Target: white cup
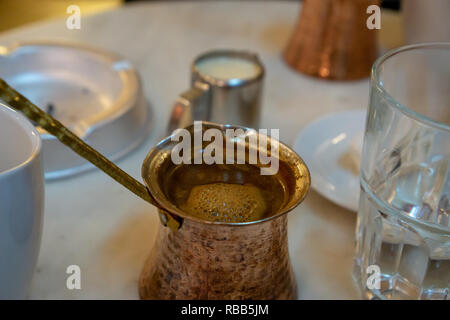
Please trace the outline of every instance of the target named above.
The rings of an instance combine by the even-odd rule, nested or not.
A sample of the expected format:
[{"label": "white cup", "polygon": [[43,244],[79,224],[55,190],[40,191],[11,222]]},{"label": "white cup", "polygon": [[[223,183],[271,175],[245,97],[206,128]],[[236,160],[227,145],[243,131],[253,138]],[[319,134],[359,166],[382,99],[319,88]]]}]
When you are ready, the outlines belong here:
[{"label": "white cup", "polygon": [[43,172],[41,162],[41,139],[34,127],[24,116],[0,103],[0,299],[23,299],[27,297],[29,287],[35,268],[40,247],[43,219],[44,193]]}]

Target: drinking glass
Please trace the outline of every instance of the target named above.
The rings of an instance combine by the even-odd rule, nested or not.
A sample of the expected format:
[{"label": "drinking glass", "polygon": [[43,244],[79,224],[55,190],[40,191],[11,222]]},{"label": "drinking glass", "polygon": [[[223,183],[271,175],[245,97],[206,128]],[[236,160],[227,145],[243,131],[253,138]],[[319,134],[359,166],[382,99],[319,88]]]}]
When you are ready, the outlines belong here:
[{"label": "drinking glass", "polygon": [[361,191],[356,232],[356,245],[353,275],[364,297],[370,299],[449,299],[450,267],[450,230],[449,226],[450,202],[450,43],[429,43],[408,46],[389,52],[377,60],[372,69],[370,99],[367,117],[361,166]]}]

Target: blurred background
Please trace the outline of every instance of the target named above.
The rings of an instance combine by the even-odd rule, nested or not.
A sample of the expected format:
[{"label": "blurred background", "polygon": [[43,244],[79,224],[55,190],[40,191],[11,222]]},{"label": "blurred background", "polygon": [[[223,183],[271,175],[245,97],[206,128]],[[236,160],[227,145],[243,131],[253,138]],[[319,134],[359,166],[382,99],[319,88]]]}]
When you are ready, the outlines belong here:
[{"label": "blurred background", "polygon": [[[112,9],[120,6],[127,2],[146,1],[168,1],[177,2],[172,0],[38,0],[0,0],[0,32],[26,24],[42,20],[56,18],[66,16],[66,10],[67,6],[74,4],[78,5],[84,14],[88,14],[97,13],[106,10]],[[399,9],[399,0],[383,0],[382,7],[397,10]],[[280,1],[301,1],[299,0],[277,0]],[[221,0],[200,0],[203,1],[223,1]],[[252,0],[255,1],[267,1],[265,0]],[[177,0],[181,2],[184,0]]]},{"label": "blurred background", "polygon": [[98,13],[98,12],[115,8],[123,4],[126,1],[120,0],[38,0],[0,0],[0,32],[34,22],[42,20],[62,17],[66,15],[66,9],[69,5],[74,4],[78,5],[83,13],[86,14]]}]

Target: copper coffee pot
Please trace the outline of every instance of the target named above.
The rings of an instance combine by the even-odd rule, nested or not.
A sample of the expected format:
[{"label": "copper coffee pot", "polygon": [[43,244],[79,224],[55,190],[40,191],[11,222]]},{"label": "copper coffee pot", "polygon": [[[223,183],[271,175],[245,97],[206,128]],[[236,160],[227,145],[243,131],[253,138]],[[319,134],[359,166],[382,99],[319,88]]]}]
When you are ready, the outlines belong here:
[{"label": "copper coffee pot", "polygon": [[368,29],[366,23],[369,16],[366,12],[369,5],[379,5],[379,0],[304,0],[301,8],[300,15],[297,25],[284,52],[284,59],[289,66],[298,71],[313,76],[327,79],[340,80],[352,80],[369,76],[371,67],[377,56],[376,29],[372,30]]},{"label": "copper coffee pot", "polygon": [[[169,199],[170,195],[164,186],[173,165],[170,156],[172,149],[179,143],[167,138],[150,151],[143,164],[142,176],[152,197],[157,201],[160,214],[169,216],[181,221],[181,226],[177,231],[170,228],[160,228],[156,243],[146,263],[140,279],[140,297],[146,299],[294,299],[297,295],[297,288],[289,257],[287,231],[287,214],[305,198],[310,185],[310,174],[303,160],[286,145],[279,143],[279,173],[285,182],[284,201],[282,207],[268,217],[261,220],[241,223],[213,222],[189,216],[174,205]],[[226,129],[242,129],[243,134],[225,139],[233,139],[237,145],[245,145],[247,155],[260,147],[246,143],[250,135],[262,136],[255,131],[244,127],[217,124],[209,122],[202,122],[202,131],[213,129],[221,131],[225,135]],[[193,138],[194,125],[187,128]],[[268,145],[271,144],[269,136]]]}]

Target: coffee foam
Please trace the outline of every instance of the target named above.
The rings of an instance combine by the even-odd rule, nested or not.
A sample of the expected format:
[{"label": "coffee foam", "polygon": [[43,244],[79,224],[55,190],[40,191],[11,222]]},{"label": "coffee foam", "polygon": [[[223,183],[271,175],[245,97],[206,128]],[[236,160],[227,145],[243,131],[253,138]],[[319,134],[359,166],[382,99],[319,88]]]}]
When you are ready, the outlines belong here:
[{"label": "coffee foam", "polygon": [[246,184],[242,185],[238,184],[222,183],[212,183],[210,184],[198,185],[193,187],[186,201],[181,209],[193,216],[204,220],[236,223],[260,220],[265,216],[268,208],[260,189],[251,184]]}]

